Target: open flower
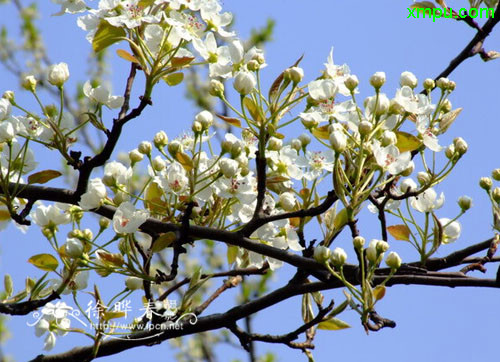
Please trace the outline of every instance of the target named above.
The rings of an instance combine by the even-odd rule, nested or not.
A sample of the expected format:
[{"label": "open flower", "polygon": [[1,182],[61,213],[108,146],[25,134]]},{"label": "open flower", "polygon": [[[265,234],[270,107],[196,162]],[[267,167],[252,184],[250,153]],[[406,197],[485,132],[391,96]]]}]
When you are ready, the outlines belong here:
[{"label": "open flower", "polygon": [[92,87],[92,86],[88,80],[83,87],[83,92],[87,97],[96,102],[107,106],[112,109],[121,107],[124,101],[124,96],[112,96],[109,88],[104,85],[100,85],[96,87]]},{"label": "open flower", "polygon": [[430,212],[435,209],[439,209],[443,205],[445,198],[443,193],[440,194],[439,198],[437,198],[437,192],[432,188],[427,189],[427,190],[415,197],[411,198],[411,206],[416,210],[423,213]]},{"label": "open flower", "polygon": [[410,152],[406,152],[400,153],[399,149],[394,145],[390,145],[382,148],[378,141],[373,141],[373,152],[376,159],[378,165],[388,172],[393,175],[397,175],[405,170],[410,166],[411,156]]},{"label": "open flower", "polygon": [[455,241],[460,237],[461,231],[461,226],[459,222],[457,221],[452,221],[448,218],[440,218],[439,221],[443,228],[443,231],[444,237],[442,241],[444,244],[450,243]]},{"label": "open flower", "polygon": [[89,210],[97,208],[101,206],[103,201],[107,194],[105,185],[103,184],[102,180],[98,178],[95,178],[90,180],[87,187],[87,191],[82,195],[80,200],[78,204],[84,210]]},{"label": "open flower", "polygon": [[125,234],[129,233],[133,233],[146,221],[149,216],[149,212],[145,210],[137,210],[133,204],[129,202],[123,202],[117,209],[114,215],[113,220],[113,229],[118,233]]}]

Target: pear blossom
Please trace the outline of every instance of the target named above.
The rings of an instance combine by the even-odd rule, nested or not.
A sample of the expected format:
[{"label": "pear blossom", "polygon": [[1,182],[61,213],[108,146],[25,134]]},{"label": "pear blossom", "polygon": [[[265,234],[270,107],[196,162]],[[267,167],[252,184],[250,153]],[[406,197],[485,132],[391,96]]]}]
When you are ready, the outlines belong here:
[{"label": "pear blossom", "polygon": [[78,13],[83,12],[85,11],[87,7],[84,0],[51,0],[56,4],[61,5],[61,8],[59,12],[54,14],[53,15],[57,16],[62,15],[65,13],[74,14]]},{"label": "pear blossom", "polygon": [[119,108],[121,107],[124,101],[124,96],[112,96],[109,88],[104,85],[100,85],[94,88],[88,80],[83,87],[83,92],[87,97],[96,102],[105,105],[110,109]]},{"label": "pear blossom", "polygon": [[56,334],[62,336],[67,335],[67,331],[70,327],[70,321],[67,317],[68,313],[74,309],[63,302],[58,302],[55,304],[49,302],[43,307],[41,312],[42,316],[37,322],[35,326],[35,335],[40,337],[47,333],[47,335],[44,341],[44,350],[50,350],[56,345]]},{"label": "pear blossom", "polygon": [[11,105],[10,101],[4,98],[0,98],[0,121],[4,120],[9,117],[9,116],[11,112]]},{"label": "pear blossom", "polygon": [[394,101],[403,107],[406,112],[411,113],[417,115],[429,115],[435,110],[435,106],[431,104],[427,96],[420,94],[415,94],[412,88],[408,86],[403,86],[396,91],[396,95]]},{"label": "pear blossom", "polygon": [[411,155],[408,151],[401,153],[398,148],[394,145],[390,145],[385,147],[381,147],[379,141],[375,140],[373,143],[373,153],[379,166],[388,171],[390,174],[395,175],[399,174],[408,168],[411,160]]},{"label": "pear blossom", "polygon": [[453,221],[448,218],[440,218],[439,221],[442,227],[443,227],[443,231],[444,237],[442,241],[445,245],[446,244],[456,241],[460,236],[461,232],[461,226],[459,222],[457,221]]},{"label": "pear blossom", "polygon": [[220,190],[219,195],[225,198],[230,199],[234,197],[238,199],[242,204],[250,204],[256,197],[256,192],[254,191],[255,179],[249,175],[244,177],[235,175],[235,176],[228,178],[224,177],[219,179],[216,183],[216,187]]},{"label": "pear blossom", "polygon": [[319,101],[330,100],[328,99],[334,98],[338,90],[338,87],[332,79],[319,79],[321,80],[316,80],[309,83],[308,86],[309,94],[314,100]]},{"label": "pear blossom", "polygon": [[84,210],[89,210],[97,208],[101,206],[103,201],[107,194],[105,186],[100,178],[95,178],[90,180],[87,187],[87,191],[82,195],[80,200],[78,204]]},{"label": "pear blossom", "polygon": [[68,65],[66,63],[62,62],[57,64],[51,65],[48,69],[48,80],[52,85],[60,87],[68,80],[70,74],[69,73]]},{"label": "pear blossom", "polygon": [[299,180],[303,177],[303,172],[296,164],[299,157],[296,150],[291,147],[292,146],[287,145],[278,151],[270,151],[266,152],[266,156],[272,161],[271,169],[281,175],[290,177],[294,179]]},{"label": "pear blossom", "polygon": [[305,170],[303,177],[309,181],[313,180],[317,178],[325,171],[332,172],[334,159],[333,150],[327,150],[323,151],[307,151],[305,156],[301,156],[296,160],[296,164],[300,167],[308,168],[306,172]]},{"label": "pear blossom", "polygon": [[241,71],[236,74],[236,75],[234,79],[233,86],[237,92],[244,96],[245,95],[249,94],[255,87],[257,83],[256,79],[253,73],[246,71]]},{"label": "pear blossom", "polygon": [[417,119],[416,126],[417,130],[421,136],[423,140],[424,145],[431,150],[435,152],[442,151],[443,147],[439,145],[439,141],[435,133],[435,132],[429,124],[429,118],[424,116],[419,116]]},{"label": "pear blossom", "polygon": [[4,122],[0,122],[0,143],[6,142],[10,142],[15,138],[16,134],[14,127],[11,122],[6,121],[2,121]]},{"label": "pear blossom", "polygon": [[231,60],[229,49],[227,46],[218,47],[213,32],[208,32],[204,41],[197,38],[193,39],[193,46],[204,59],[209,62],[209,77],[226,77],[230,75],[232,70],[230,65],[228,65]]},{"label": "pear blossom", "polygon": [[136,210],[135,206],[131,203],[127,201],[122,203],[117,209],[113,217],[113,229],[118,233],[122,234],[133,233],[146,221],[149,216],[149,212],[146,210]]},{"label": "pear blossom", "polygon": [[[73,129],[75,125],[75,121],[72,114],[68,112],[63,112],[60,122],[58,125],[58,127],[62,133],[69,130]],[[39,134],[39,138],[44,141],[50,143],[54,141],[56,134],[52,128],[52,127],[48,126],[46,120],[44,120],[45,125],[40,125],[41,131]],[[74,139],[67,138],[66,142],[71,143],[75,141]],[[38,134],[38,131],[35,132]]]},{"label": "pear blossom", "polygon": [[233,37],[236,33],[226,31],[223,27],[230,25],[232,21],[233,17],[230,12],[219,13],[222,9],[221,5],[216,1],[202,1],[200,8],[200,14],[203,20],[213,28],[220,36],[224,38],[228,38]]},{"label": "pear blossom", "polygon": [[70,223],[71,219],[69,214],[64,212],[56,205],[52,205],[46,206],[41,203],[31,215],[32,219],[36,224],[42,228],[52,228],[58,225]]},{"label": "pear blossom", "polygon": [[411,206],[416,210],[420,212],[425,213],[430,212],[435,209],[439,209],[443,205],[445,198],[443,193],[441,193],[438,199],[437,194],[433,188],[429,188],[417,196],[411,198]]},{"label": "pear blossom", "polygon": [[191,42],[193,39],[200,38],[204,32],[205,26],[197,17],[191,14],[182,13],[174,10],[172,10],[165,19],[168,24],[172,26],[171,34],[175,37]]},{"label": "pear blossom", "polygon": [[140,4],[140,0],[124,0],[119,3],[119,7],[118,11],[119,15],[104,18],[107,22],[113,26],[118,27],[124,26],[130,29],[136,28],[144,23],[158,23],[161,18],[161,13],[157,15],[147,15],[147,9],[149,8],[145,8]]},{"label": "pear blossom", "polygon": [[161,172],[160,177],[161,183],[164,190],[171,192],[177,195],[181,195],[187,188],[188,184],[188,179],[186,175],[186,172],[182,166],[179,163],[175,162],[167,166],[167,168]]},{"label": "pear blossom", "polygon": [[295,207],[297,201],[294,194],[291,192],[284,192],[280,194],[279,198],[281,206],[284,210],[288,212],[292,211]]},{"label": "pear blossom", "polygon": [[127,184],[131,178],[133,172],[131,168],[127,168],[120,162],[113,161],[106,164],[104,168],[104,174],[103,179],[104,183],[110,186],[113,186],[117,184]]},{"label": "pear blossom", "polygon": [[338,88],[339,93],[345,96],[350,96],[350,90],[345,86],[345,81],[350,75],[350,70],[347,64],[339,65],[335,65],[333,61],[333,46],[330,51],[329,55],[327,59],[327,63],[324,64],[326,69],[325,70],[326,76],[333,80]]}]

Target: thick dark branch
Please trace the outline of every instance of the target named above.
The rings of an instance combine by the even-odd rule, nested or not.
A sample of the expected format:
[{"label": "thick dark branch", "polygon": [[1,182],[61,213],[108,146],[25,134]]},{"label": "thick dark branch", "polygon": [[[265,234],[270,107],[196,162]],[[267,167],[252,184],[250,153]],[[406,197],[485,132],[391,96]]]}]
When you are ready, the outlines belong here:
[{"label": "thick dark branch", "polygon": [[[297,339],[303,333],[307,331],[307,330],[323,321],[325,316],[333,309],[333,301],[325,308],[320,310],[315,318],[299,327],[295,330],[289,333],[281,335],[259,334],[250,334],[238,327],[236,323],[227,327],[231,330],[231,331],[239,340],[244,349],[248,350],[248,346],[251,341],[258,341],[270,343],[282,343],[287,345],[292,348],[304,349],[303,344],[296,343],[292,344],[291,342]],[[314,348],[313,344],[306,348]]]},{"label": "thick dark branch", "polygon": [[262,216],[256,219],[252,219],[241,231],[244,235],[249,235],[260,227],[270,222],[286,219],[293,218],[313,217],[321,214],[327,211],[338,199],[338,198],[334,191],[329,191],[324,201],[318,206],[306,209],[302,209],[297,211],[268,216]]},{"label": "thick dark branch", "polygon": [[[441,258],[431,258],[427,260],[426,265],[426,269],[430,271],[436,271],[448,268],[462,264],[464,259],[474,254],[479,252],[490,248],[491,244],[494,240],[494,237],[484,241],[470,246],[460,250],[452,253],[445,257]],[[419,261],[414,263],[410,263],[409,265],[418,266],[420,265]]]},{"label": "thick dark branch", "polygon": [[12,315],[26,315],[35,310],[56,299],[60,298],[59,294],[53,291],[49,296],[43,299],[35,300],[30,300],[25,302],[17,303],[0,303],[0,313]]},{"label": "thick dark branch", "polygon": [[147,105],[151,105],[151,101],[145,93],[141,98],[139,105],[127,114],[125,114],[127,110],[132,86],[136,73],[137,65],[132,62],[130,73],[127,82],[126,89],[124,94],[125,100],[119,114],[119,118],[114,120],[112,130],[107,132],[108,138],[101,152],[91,158],[85,158],[83,162],[79,167],[79,176],[76,190],[76,194],[78,197],[85,193],[90,176],[94,168],[102,166],[109,160],[120,137],[123,126],[129,121],[139,116]]},{"label": "thick dark branch", "polygon": [[[446,77],[450,75],[459,65],[467,59],[479,53],[482,49],[482,45],[485,40],[489,35],[493,29],[500,20],[500,16],[490,17],[480,30],[476,34],[473,38],[461,52],[453,59],[445,70],[444,70],[435,78],[436,80],[442,77]],[[496,6],[495,13],[500,9],[500,4]]]}]

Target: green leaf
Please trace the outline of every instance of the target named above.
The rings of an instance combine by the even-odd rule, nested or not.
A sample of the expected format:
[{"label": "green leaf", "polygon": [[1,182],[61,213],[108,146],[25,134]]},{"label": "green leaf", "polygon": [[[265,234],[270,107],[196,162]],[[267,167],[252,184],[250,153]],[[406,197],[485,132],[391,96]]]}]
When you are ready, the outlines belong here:
[{"label": "green leaf", "polygon": [[130,62],[140,64],[139,60],[125,50],[121,49],[117,49],[119,50],[116,50],[116,54],[120,57]]},{"label": "green leaf", "polygon": [[154,4],[155,0],[141,0],[138,2],[138,6],[144,9],[145,8],[149,6],[152,6]]},{"label": "green leaf", "polygon": [[320,139],[329,140],[330,133],[329,132],[328,128],[329,126],[327,125],[325,126],[323,126],[315,128],[312,130],[312,134],[318,138]]},{"label": "green leaf", "polygon": [[11,296],[13,292],[13,284],[11,276],[8,274],[7,273],[4,277],[4,287],[6,294],[6,296],[7,298]]},{"label": "green leaf", "polygon": [[216,114],[216,116],[224,121],[229,124],[236,127],[241,128],[241,121],[236,118],[224,116],[219,114]]},{"label": "green leaf", "polygon": [[265,118],[262,114],[261,110],[250,97],[246,97],[242,100],[244,105],[248,110],[249,112],[254,121],[259,125],[263,123]]},{"label": "green leaf", "polygon": [[438,8],[435,4],[430,1],[418,1],[420,2],[416,2],[410,6],[411,9],[416,8],[432,8],[430,9]]},{"label": "green leaf", "polygon": [[387,230],[396,240],[409,241],[411,240],[409,238],[411,230],[405,225],[392,225],[394,226],[389,226],[388,225]]},{"label": "green leaf", "polygon": [[350,299],[346,299],[346,300],[330,312],[327,317],[329,318],[334,317],[339,314],[343,312],[347,307],[349,304]]},{"label": "green leaf", "polygon": [[45,170],[33,174],[28,177],[28,183],[31,184],[43,184],[62,175],[62,173],[58,171],[54,170]]},{"label": "green leaf", "polygon": [[193,168],[193,162],[191,158],[186,154],[182,152],[178,152],[175,156],[176,160],[180,163],[187,172],[191,171]]},{"label": "green leaf", "polygon": [[152,249],[152,252],[155,253],[159,252],[168,247],[175,241],[176,237],[176,233],[171,231],[163,234],[154,241]]},{"label": "green leaf", "polygon": [[396,145],[400,152],[412,151],[417,149],[421,146],[422,142],[416,137],[408,133],[400,131],[396,131],[397,141]]},{"label": "green leaf", "polygon": [[171,63],[172,67],[180,68],[185,66],[192,62],[195,58],[191,57],[174,57],[173,59],[172,57]]},{"label": "green leaf", "polygon": [[176,73],[168,74],[167,76],[163,77],[163,80],[170,86],[175,86],[179,84],[183,81],[184,77],[184,73],[180,72]]},{"label": "green leaf", "polygon": [[48,271],[52,271],[56,270],[59,264],[58,263],[57,259],[53,256],[49,254],[38,254],[33,256],[27,261],[32,264],[36,267],[42,270]]},{"label": "green leaf", "polygon": [[97,53],[105,49],[111,45],[122,40],[126,35],[125,29],[121,28],[115,27],[111,25],[105,20],[101,20],[92,42],[92,46],[95,53]]},{"label": "green leaf", "polygon": [[339,330],[343,329],[350,328],[350,325],[343,321],[339,319],[335,318],[330,319],[322,322],[318,324],[318,329],[327,330]]},{"label": "green leaf", "polygon": [[442,133],[446,132],[456,119],[461,112],[463,108],[458,108],[447,113],[443,116],[440,122],[440,132],[438,133]]},{"label": "green leaf", "polygon": [[238,248],[239,247],[235,246],[228,245],[227,252],[227,260],[229,265],[233,264],[236,260],[236,259],[238,252]]},{"label": "green leaf", "polygon": [[342,209],[341,211],[336,214],[333,224],[334,224],[334,228],[338,230],[340,229],[347,224],[348,221],[347,216],[347,209]]},{"label": "green leaf", "polygon": [[373,291],[373,295],[377,301],[383,299],[384,295],[385,297],[386,290],[385,286],[381,285],[379,285],[375,287]]}]

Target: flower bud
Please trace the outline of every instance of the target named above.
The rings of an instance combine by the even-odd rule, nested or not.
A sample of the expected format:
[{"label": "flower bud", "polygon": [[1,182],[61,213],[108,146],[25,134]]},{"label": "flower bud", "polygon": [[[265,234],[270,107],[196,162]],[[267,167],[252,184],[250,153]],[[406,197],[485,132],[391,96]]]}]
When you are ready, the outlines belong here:
[{"label": "flower bud", "polygon": [[389,145],[392,145],[397,143],[397,138],[395,133],[391,131],[387,130],[385,130],[382,135],[381,143],[383,147],[385,147]]},{"label": "flower bud", "polygon": [[365,243],[365,239],[361,236],[356,236],[353,240],[353,244],[356,249],[360,250],[364,247]]},{"label": "flower bud", "polygon": [[237,173],[239,166],[238,162],[232,159],[226,158],[222,158],[219,162],[219,167],[224,176],[228,178],[234,177]]},{"label": "flower bud", "polygon": [[413,160],[410,160],[406,169],[401,172],[401,175],[405,177],[409,176],[414,172],[415,166],[415,162],[414,164]]},{"label": "flower bud", "polygon": [[195,120],[201,123],[203,130],[207,130],[213,123],[213,117],[212,113],[206,110],[205,110],[203,111],[202,111],[195,116]]},{"label": "flower bud", "polygon": [[166,168],[166,164],[164,160],[160,157],[162,156],[156,156],[152,161],[152,166],[155,171],[161,171],[165,169]]},{"label": "flower bud", "polygon": [[347,255],[344,249],[338,247],[334,249],[334,250],[331,254],[330,259],[331,263],[337,267],[340,267],[344,265],[347,259]]},{"label": "flower bud", "polygon": [[450,92],[455,90],[456,87],[456,83],[454,81],[450,81],[448,87],[448,88]]},{"label": "flower bud", "polygon": [[178,152],[182,152],[183,151],[183,147],[181,143],[179,141],[175,140],[174,140],[168,144],[168,151],[172,157],[175,157]]},{"label": "flower bud", "polygon": [[354,91],[359,84],[359,81],[356,75],[349,75],[344,81],[344,86],[345,84],[346,88],[352,92]]},{"label": "flower bud", "polygon": [[500,181],[500,168],[499,168],[492,170],[492,178],[497,181]]},{"label": "flower bud", "polygon": [[139,278],[135,277],[127,277],[125,281],[125,284],[128,290],[129,289],[131,291],[137,290],[143,288],[143,280]]},{"label": "flower bud", "polygon": [[6,99],[12,104],[16,103],[15,102],[15,95],[13,91],[9,90],[8,90],[3,93],[2,98]]},{"label": "flower bud", "polygon": [[208,89],[209,94],[215,97],[222,98],[224,95],[224,85],[220,81],[213,79],[210,82],[209,87],[209,91]]},{"label": "flower bud", "polygon": [[130,160],[132,164],[142,161],[144,156],[136,149],[132,150],[128,153],[128,155]]},{"label": "flower bud", "polygon": [[89,241],[93,240],[93,234],[91,230],[87,228],[82,231],[82,233],[83,239]]},{"label": "flower bud", "polygon": [[202,124],[199,122],[195,120],[192,125],[192,129],[193,133],[197,134],[202,132],[203,128]]},{"label": "flower bud", "polygon": [[302,143],[299,139],[295,138],[296,139],[292,139],[291,144],[290,142],[291,147],[297,151],[301,151],[300,150],[302,147]]},{"label": "flower bud", "polygon": [[451,111],[452,107],[452,102],[447,99],[441,103],[441,111],[445,113],[447,113]]},{"label": "flower bud", "polygon": [[243,150],[242,146],[239,142],[235,142],[232,146],[230,151],[231,157],[236,158],[241,154]]},{"label": "flower bud", "polygon": [[22,88],[31,92],[35,92],[36,91],[37,81],[34,75],[28,75],[24,77],[21,84]]},{"label": "flower bud", "polygon": [[446,149],[445,151],[445,155],[448,159],[452,159],[454,157],[456,150],[455,152],[455,148],[454,144],[450,144]]},{"label": "flower bud", "polygon": [[99,225],[100,229],[106,229],[108,228],[110,224],[110,220],[109,219],[105,217],[101,217],[99,220]]},{"label": "flower bud", "polygon": [[69,71],[68,66],[66,63],[62,62],[58,64],[51,65],[48,70],[48,79],[49,83],[53,85],[58,87],[62,87],[64,83],[68,80],[69,76]]},{"label": "flower bud", "polygon": [[495,187],[492,192],[492,197],[495,202],[500,203],[500,187]]},{"label": "flower bud", "polygon": [[306,118],[301,118],[301,121],[304,126],[306,129],[310,130],[317,127],[319,125],[319,121],[314,118],[310,118],[304,119]]},{"label": "flower bud", "polygon": [[377,72],[373,74],[370,79],[370,84],[377,90],[381,88],[384,84],[386,80],[386,77],[385,72]]},{"label": "flower bud", "polygon": [[429,78],[428,78],[424,80],[423,85],[424,89],[428,91],[430,91],[434,89],[435,87],[435,83],[433,79]]},{"label": "flower bud", "polygon": [[233,143],[231,141],[225,140],[221,142],[221,148],[223,153],[229,153],[231,150]]},{"label": "flower bud", "polygon": [[422,185],[425,185],[429,183],[431,179],[431,176],[426,172],[422,171],[417,173],[417,178],[418,182]]},{"label": "flower bud", "polygon": [[445,90],[446,90],[449,88],[450,82],[448,78],[442,77],[438,79],[436,83],[436,86],[444,91]]},{"label": "flower bud", "polygon": [[453,142],[455,147],[455,149],[460,156],[461,156],[467,152],[468,146],[464,139],[460,137],[456,137]]},{"label": "flower bud", "polygon": [[379,254],[383,253],[389,249],[389,245],[386,241],[382,240],[378,240],[378,241],[376,244],[376,250]]},{"label": "flower bud", "polygon": [[278,151],[282,148],[283,144],[282,140],[275,137],[271,137],[268,142],[268,148],[269,150]]},{"label": "flower bud", "polygon": [[345,134],[341,131],[337,130],[331,133],[329,139],[333,149],[336,153],[341,153],[346,149],[347,143],[347,138]]},{"label": "flower bud", "polygon": [[153,142],[156,148],[161,149],[168,144],[168,139],[167,135],[164,131],[160,131],[156,133],[154,137]]},{"label": "flower bud", "polygon": [[296,203],[296,199],[293,193],[289,192],[284,192],[280,195],[279,199],[281,206],[285,211],[290,212],[294,210]]},{"label": "flower bud", "polygon": [[392,269],[395,270],[400,268],[402,261],[399,255],[395,252],[390,252],[386,259],[386,265]]},{"label": "flower bud", "polygon": [[406,112],[404,107],[397,101],[395,99],[391,99],[390,102],[388,113],[392,115],[401,115],[405,113]]},{"label": "flower bud", "polygon": [[45,114],[49,117],[55,118],[56,117],[57,117],[59,112],[57,106],[53,104],[50,104],[46,106],[45,105],[44,110]]},{"label": "flower bud", "polygon": [[418,81],[415,75],[412,73],[408,71],[404,71],[406,72],[401,73],[400,80],[400,85],[403,86],[407,86],[413,89],[418,85]]},{"label": "flower bud", "polygon": [[306,134],[302,134],[298,137],[302,144],[302,147],[306,148],[305,147],[310,144],[311,140],[311,138]]},{"label": "flower bud", "polygon": [[290,67],[284,71],[284,77],[289,80],[296,84],[302,81],[302,80],[304,76],[304,72],[302,68],[298,67]]},{"label": "flower bud", "polygon": [[492,180],[488,177],[482,177],[479,183],[480,187],[487,191],[488,191],[491,189],[492,185]]},{"label": "flower bud", "polygon": [[247,63],[247,69],[250,71],[256,71],[260,69],[260,65],[261,65],[257,60],[253,59]]},{"label": "flower bud", "polygon": [[152,150],[152,146],[150,142],[146,141],[142,141],[139,145],[138,147],[138,151],[143,154],[146,155],[150,155]]},{"label": "flower bud", "polygon": [[458,204],[462,211],[464,212],[471,208],[472,204],[472,198],[471,198],[467,196],[461,196],[458,200]]},{"label": "flower bud", "polygon": [[330,257],[331,253],[330,249],[324,246],[315,246],[313,256],[316,261],[323,264],[327,262]]},{"label": "flower bud", "polygon": [[410,191],[415,191],[419,188],[418,187],[414,180],[410,178],[407,178],[402,181],[400,185],[400,190],[404,193],[406,193]]},{"label": "flower bud", "polygon": [[243,96],[244,96],[248,94],[253,90],[256,85],[256,81],[255,77],[252,73],[244,71],[240,71],[236,76],[233,83],[233,86],[237,92],[238,92]]},{"label": "flower bud", "polygon": [[372,131],[373,127],[372,123],[368,121],[365,120],[359,123],[361,124],[358,125],[358,129],[361,136],[366,136]]},{"label": "flower bud", "polygon": [[75,238],[69,238],[65,244],[64,250],[67,255],[73,258],[79,258],[83,253],[84,247],[83,243],[79,240]]}]

